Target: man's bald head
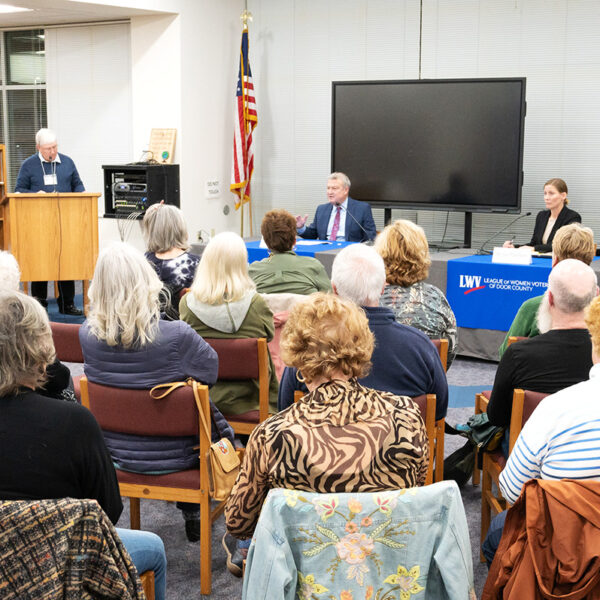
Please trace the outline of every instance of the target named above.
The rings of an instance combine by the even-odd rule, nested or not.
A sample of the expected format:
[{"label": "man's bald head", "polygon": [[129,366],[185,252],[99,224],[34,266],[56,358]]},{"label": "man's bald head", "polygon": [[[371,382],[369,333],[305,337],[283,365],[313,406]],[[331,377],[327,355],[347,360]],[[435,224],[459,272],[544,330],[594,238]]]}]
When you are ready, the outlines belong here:
[{"label": "man's bald head", "polygon": [[597,278],[591,267],[576,259],[565,259],[558,263],[551,271],[548,282],[548,289],[551,304],[560,312],[571,315],[582,312],[598,293]]}]

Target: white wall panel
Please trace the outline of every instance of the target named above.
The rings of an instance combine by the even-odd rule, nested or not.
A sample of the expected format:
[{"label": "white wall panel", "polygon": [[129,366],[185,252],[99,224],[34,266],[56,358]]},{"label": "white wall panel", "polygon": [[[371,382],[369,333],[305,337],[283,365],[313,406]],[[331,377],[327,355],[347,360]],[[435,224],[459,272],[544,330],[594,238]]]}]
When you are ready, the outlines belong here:
[{"label": "white wall panel", "polygon": [[[128,24],[107,24],[103,25],[52,28],[46,30],[46,52],[48,124],[58,134],[59,150],[73,158],[87,190],[103,193],[103,179],[102,164],[120,164],[132,161],[131,136],[130,41]],[[103,197],[98,208],[101,216],[104,212]]]},{"label": "white wall panel", "polygon": [[[569,184],[571,205],[600,236],[600,219],[595,191],[597,166],[600,162],[600,37],[597,32],[600,21],[600,3],[596,0],[423,0],[423,33],[421,41],[422,78],[527,77],[527,109],[524,156],[523,212],[530,211],[534,214],[509,229],[525,242],[531,233],[536,212],[543,208],[542,185],[549,177],[560,176]],[[256,17],[251,31],[253,67],[259,96],[269,100],[263,107],[260,102],[256,178],[261,197],[255,203],[256,223],[269,208],[282,206],[296,213],[314,213],[314,206],[324,198],[325,179],[330,163],[331,80],[340,79],[417,79],[419,64],[419,0],[322,0],[250,0],[249,7]],[[462,238],[463,214],[427,211],[394,211],[393,217],[411,218],[423,225],[431,239],[440,239],[446,226],[446,238]],[[478,244],[510,222],[513,216],[474,214],[474,243]],[[381,211],[375,211],[377,225],[381,226]]]},{"label": "white wall panel", "polygon": [[[259,224],[264,212],[275,207],[283,207],[295,214],[314,214],[315,206],[325,200],[326,178],[330,170],[331,156],[331,82],[337,80],[418,78],[418,38],[419,24],[418,1],[372,0],[329,1],[303,0],[251,0],[248,5],[254,16],[251,32],[251,58],[257,92],[259,123],[256,133],[257,145],[254,196],[255,223]],[[381,227],[383,215],[375,213],[376,223]]]}]

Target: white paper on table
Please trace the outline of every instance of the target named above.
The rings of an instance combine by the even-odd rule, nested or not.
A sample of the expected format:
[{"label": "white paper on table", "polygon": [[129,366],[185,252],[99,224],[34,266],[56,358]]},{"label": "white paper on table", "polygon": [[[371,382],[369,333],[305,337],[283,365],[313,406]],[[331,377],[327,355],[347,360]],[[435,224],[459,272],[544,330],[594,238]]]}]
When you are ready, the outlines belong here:
[{"label": "white paper on table", "polygon": [[310,246],[317,245],[329,244],[332,243],[325,240],[311,240],[297,239],[296,241],[296,245]]},{"label": "white paper on table", "polygon": [[492,263],[512,264],[521,265],[530,265],[532,262],[532,249],[528,248],[522,248],[518,249],[512,248],[497,247],[493,249]]}]

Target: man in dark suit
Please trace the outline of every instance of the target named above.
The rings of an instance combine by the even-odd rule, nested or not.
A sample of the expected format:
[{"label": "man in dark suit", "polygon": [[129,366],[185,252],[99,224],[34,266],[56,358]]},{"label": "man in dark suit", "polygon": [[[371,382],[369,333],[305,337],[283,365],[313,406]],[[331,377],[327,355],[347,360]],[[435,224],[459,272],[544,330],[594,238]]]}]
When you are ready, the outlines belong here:
[{"label": "man in dark suit", "polygon": [[328,203],[318,206],[313,223],[306,227],[307,216],[296,216],[297,233],[302,238],[341,241],[361,242],[375,239],[376,231],[370,206],[365,202],[356,201],[349,197],[350,181],[344,173],[333,173],[328,177],[327,190]]}]

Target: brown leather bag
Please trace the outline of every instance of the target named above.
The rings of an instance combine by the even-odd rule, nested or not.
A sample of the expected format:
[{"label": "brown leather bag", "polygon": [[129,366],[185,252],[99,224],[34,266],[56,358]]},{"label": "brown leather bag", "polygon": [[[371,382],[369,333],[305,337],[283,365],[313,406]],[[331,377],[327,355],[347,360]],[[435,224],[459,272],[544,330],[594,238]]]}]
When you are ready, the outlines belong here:
[{"label": "brown leather bag", "polygon": [[[241,463],[239,454],[237,453],[230,440],[222,437],[218,442],[212,443],[206,457],[210,486],[210,496],[217,501],[222,501],[228,498],[239,473]],[[151,389],[150,394],[155,399],[163,398],[172,391],[183,386],[191,386],[193,391],[203,429],[208,439],[211,440],[211,431],[200,405],[197,382],[191,378],[184,382],[176,382],[157,385]],[[155,390],[167,388],[164,392],[157,395]]]}]

